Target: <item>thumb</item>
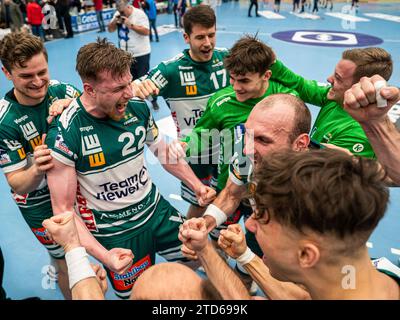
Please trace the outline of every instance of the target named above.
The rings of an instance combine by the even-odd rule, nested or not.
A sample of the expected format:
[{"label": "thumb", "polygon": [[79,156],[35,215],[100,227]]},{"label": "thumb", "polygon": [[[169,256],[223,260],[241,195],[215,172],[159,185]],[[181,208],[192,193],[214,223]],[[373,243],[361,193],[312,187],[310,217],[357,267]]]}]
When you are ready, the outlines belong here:
[{"label": "thumb", "polygon": [[41,144],[44,145],[45,144],[45,140],[47,135],[45,132],[44,134],[42,134],[41,140]]}]

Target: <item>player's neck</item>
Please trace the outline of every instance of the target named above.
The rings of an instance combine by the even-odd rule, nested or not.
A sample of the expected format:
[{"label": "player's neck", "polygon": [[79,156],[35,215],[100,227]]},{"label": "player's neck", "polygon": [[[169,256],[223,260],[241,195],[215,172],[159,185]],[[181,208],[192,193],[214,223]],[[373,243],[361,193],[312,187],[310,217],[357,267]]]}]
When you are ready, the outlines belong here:
[{"label": "player's neck", "polygon": [[89,95],[84,92],[79,98],[83,107],[84,107],[85,111],[94,117],[99,119],[104,118],[107,116],[102,112],[99,109],[96,105],[96,104],[95,100],[90,97]]},{"label": "player's neck", "polygon": [[29,106],[34,106],[39,104],[43,101],[45,97],[39,98],[32,98],[26,95],[25,95],[14,88],[13,92],[17,102],[22,105]]},{"label": "player's neck", "polygon": [[333,265],[318,267],[307,276],[307,283],[304,283],[310,293],[312,299],[333,300],[381,299],[399,299],[399,287],[395,281],[377,270],[372,264],[367,249],[358,259],[342,259]]}]

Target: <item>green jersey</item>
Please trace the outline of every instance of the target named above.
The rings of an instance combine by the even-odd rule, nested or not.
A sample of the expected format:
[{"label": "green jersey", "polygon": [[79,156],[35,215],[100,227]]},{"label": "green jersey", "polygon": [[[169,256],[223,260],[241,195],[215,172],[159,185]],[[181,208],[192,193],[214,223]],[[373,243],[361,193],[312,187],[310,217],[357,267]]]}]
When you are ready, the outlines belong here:
[{"label": "green jersey", "polygon": [[348,150],[355,155],[371,158],[375,157],[374,151],[367,138],[360,124],[356,121],[336,102],[328,99],[327,96],[330,86],[322,85],[315,81],[307,80],[289,70],[282,62],[277,61],[271,66],[272,76],[273,79],[297,91],[301,99],[305,102],[321,107],[320,111],[311,132],[311,138],[321,143],[329,143]]},{"label": "green jersey", "polygon": [[[219,149],[218,174],[218,182],[217,189],[222,190],[225,186],[228,175],[228,166],[233,155],[236,150],[234,150],[234,130],[237,126],[246,122],[249,115],[255,105],[267,96],[278,93],[286,93],[297,94],[296,92],[285,87],[281,84],[273,81],[269,81],[269,85],[265,93],[260,97],[247,100],[243,102],[237,101],[232,85],[217,92],[209,99],[206,110],[195,126],[191,135],[185,141],[189,142],[189,152],[191,156],[195,153],[201,154],[207,144],[212,150],[212,154],[215,154],[217,146]],[[220,133],[220,139],[219,144],[210,137],[213,129]]]},{"label": "green jersey", "polygon": [[[42,135],[48,131],[48,127],[47,118],[49,114],[49,108],[52,103],[58,99],[71,98],[76,97],[81,93],[71,85],[52,80],[48,88],[48,91],[44,99],[40,104],[33,106],[22,105],[17,102],[12,89],[0,102],[0,166],[4,173],[10,173],[25,168],[29,168],[33,163],[33,155],[35,147],[41,144]],[[23,195],[19,195],[13,192],[13,197],[24,216],[27,214],[40,213],[44,204],[47,210],[50,200],[50,196],[45,177],[35,191]],[[39,221],[40,216],[36,217]]]},{"label": "green jersey", "polygon": [[75,167],[77,173],[78,187],[76,210],[81,216],[87,227],[99,241],[109,242],[131,238],[153,215],[160,198],[160,193],[151,181],[144,158],[144,144],[151,145],[157,143],[160,138],[157,127],[146,104],[139,100],[130,100],[127,106],[125,118],[119,121],[96,118],[87,112],[78,98],[63,112],[56,123],[50,127],[47,141],[54,157],[66,165]]},{"label": "green jersey", "polygon": [[162,62],[150,71],[149,74],[141,79],[149,78],[157,85],[160,90],[159,95],[164,97],[171,110],[171,113],[177,128],[178,137],[184,137],[191,132],[197,121],[202,115],[209,99],[214,92],[229,85],[228,76],[223,64],[224,57],[228,54],[228,50],[216,48],[213,53],[212,60],[205,62],[195,62],[190,56],[188,48],[170,60]]}]

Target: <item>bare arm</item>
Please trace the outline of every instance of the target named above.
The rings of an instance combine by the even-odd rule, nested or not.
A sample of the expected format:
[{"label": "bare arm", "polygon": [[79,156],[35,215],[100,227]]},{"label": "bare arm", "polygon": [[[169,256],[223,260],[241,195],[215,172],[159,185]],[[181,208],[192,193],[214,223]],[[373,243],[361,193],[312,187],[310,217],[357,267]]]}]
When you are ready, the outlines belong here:
[{"label": "bare arm", "polygon": [[400,184],[400,134],[387,117],[387,113],[390,109],[400,98],[400,92],[399,88],[393,87],[386,87],[381,89],[380,93],[383,98],[387,100],[387,107],[377,107],[376,91],[374,84],[379,81],[383,81],[383,78],[377,75],[370,78],[364,77],[360,79],[360,82],[352,86],[352,88],[346,91],[344,101],[344,108],[352,117],[360,123],[366,134],[370,142],[379,161],[390,177],[395,183]]},{"label": "bare arm", "polygon": [[309,293],[297,285],[293,283],[280,281],[271,276],[269,269],[264,263],[261,258],[256,255],[251,261],[243,266],[248,272],[252,278],[260,287],[263,292],[272,300],[306,300],[311,299]]},{"label": "bare arm", "polygon": [[164,140],[160,140],[154,144],[150,146],[150,150],[157,156],[164,169],[177,178],[182,181],[190,188],[195,191],[197,198],[201,197],[203,199],[199,199],[199,204],[202,205],[211,201],[215,198],[215,192],[212,188],[207,187],[199,180],[185,160],[181,158],[179,159],[173,159],[169,157],[169,147]]},{"label": "bare arm", "polygon": [[[239,186],[233,182],[228,177],[227,183],[224,189],[219,193],[217,198],[211,203],[224,213],[228,218],[236,210],[244,196],[246,192],[246,186],[244,185]],[[206,221],[207,229],[209,231],[213,230],[217,226],[216,221],[213,215],[213,210],[210,206],[206,211],[203,216]]]},{"label": "bare arm", "polygon": [[146,27],[133,24],[134,23],[131,23],[127,17],[122,17],[123,21],[127,28],[136,32],[139,34],[144,35],[146,36],[150,34],[150,29]]},{"label": "bare arm", "polygon": [[251,299],[245,287],[240,279],[219,255],[214,248],[212,244],[208,240],[208,234],[204,219],[200,218],[194,218],[185,222],[181,227],[179,238],[188,248],[195,251],[205,270],[208,277],[218,291],[224,299]]},{"label": "bare arm", "polygon": [[[47,180],[50,191],[53,211],[54,215],[61,214],[65,212],[75,212],[74,207],[77,190],[77,179],[76,172],[74,167],[68,166],[53,158],[54,168],[47,173]],[[100,261],[104,262],[108,251],[97,241],[86,227],[81,219],[75,213],[75,220],[77,227],[80,241],[87,250],[89,254],[93,256]]]}]

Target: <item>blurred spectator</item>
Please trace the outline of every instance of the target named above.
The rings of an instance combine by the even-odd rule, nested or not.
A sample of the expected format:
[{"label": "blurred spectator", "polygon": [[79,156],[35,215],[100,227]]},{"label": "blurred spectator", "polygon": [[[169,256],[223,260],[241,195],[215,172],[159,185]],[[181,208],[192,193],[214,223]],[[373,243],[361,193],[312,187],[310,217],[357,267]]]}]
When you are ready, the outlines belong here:
[{"label": "blurred spectator", "polygon": [[102,14],[103,6],[103,0],[93,0],[94,2],[95,9],[98,23],[99,25],[99,29],[101,29],[97,32],[106,32],[104,22]]},{"label": "blurred spectator", "polygon": [[24,22],[22,13],[18,5],[11,0],[4,0],[2,4],[1,5],[1,14],[0,21],[4,24],[6,28],[10,28],[12,32],[19,31],[20,31],[21,28]]},{"label": "blurred spectator", "polygon": [[153,29],[155,34],[156,42],[159,42],[159,38],[156,26],[157,9],[156,5],[155,0],[142,0],[141,3],[143,9],[148,17],[150,25],[150,33],[149,38],[150,36],[150,41],[153,41],[152,30]]},{"label": "blurred spectator", "polygon": [[31,27],[32,33],[37,36],[41,38],[43,41],[45,40],[42,26],[42,22],[44,17],[41,6],[38,4],[36,0],[28,0],[28,3],[26,8],[27,14],[27,19],[28,23]]},{"label": "blurred spectator", "polygon": [[69,13],[70,5],[69,0],[58,0],[56,4],[56,11],[58,11],[59,16],[59,20],[60,30],[61,28],[62,21],[64,23],[67,34],[64,38],[72,38],[73,36],[73,32],[72,28],[71,17]]}]

